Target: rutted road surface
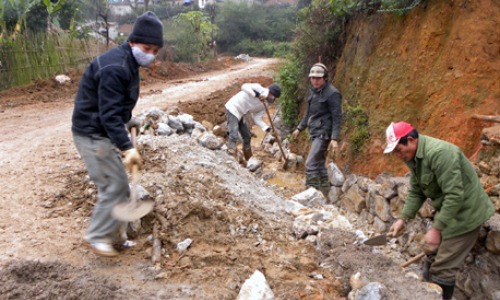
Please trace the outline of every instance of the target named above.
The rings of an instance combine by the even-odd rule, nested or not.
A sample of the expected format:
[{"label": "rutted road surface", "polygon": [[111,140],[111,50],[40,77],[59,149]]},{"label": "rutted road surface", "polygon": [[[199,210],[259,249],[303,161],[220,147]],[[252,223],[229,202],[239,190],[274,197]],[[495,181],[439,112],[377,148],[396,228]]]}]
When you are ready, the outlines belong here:
[{"label": "rutted road surface", "polygon": [[[9,259],[19,259],[61,260],[76,265],[88,263],[88,255],[82,256],[80,249],[82,236],[86,227],[83,219],[72,217],[60,216],[56,218],[47,218],[48,211],[41,206],[41,200],[52,195],[64,187],[65,183],[61,181],[58,175],[63,169],[73,167],[82,160],[77,157],[71,136],[71,115],[73,107],[72,98],[62,101],[6,108],[0,117],[0,264],[3,265]],[[162,92],[141,97],[134,111],[136,113],[155,106],[162,107],[181,101],[192,101],[203,97],[213,91],[227,87],[237,78],[256,76],[272,76],[272,71],[267,71],[268,67],[278,62],[274,59],[255,59],[250,62],[239,64],[225,70],[209,72],[181,80],[173,80],[164,84],[158,84],[141,87],[141,95],[153,90]]]}]

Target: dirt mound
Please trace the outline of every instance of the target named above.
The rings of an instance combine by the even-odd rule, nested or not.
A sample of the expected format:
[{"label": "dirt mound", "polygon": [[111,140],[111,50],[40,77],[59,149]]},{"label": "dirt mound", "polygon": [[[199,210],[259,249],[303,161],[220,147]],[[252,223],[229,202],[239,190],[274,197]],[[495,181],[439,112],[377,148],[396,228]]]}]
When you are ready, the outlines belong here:
[{"label": "dirt mound", "polygon": [[234,95],[241,91],[241,85],[245,83],[258,83],[265,87],[270,86],[273,82],[272,78],[259,76],[259,77],[236,79],[237,82],[222,90],[218,90],[210,94],[205,98],[198,101],[190,101],[179,103],[178,107],[185,113],[192,115],[194,119],[200,122],[204,120],[208,121],[214,125],[222,124],[226,121],[225,112],[226,110],[224,105]]},{"label": "dirt mound", "polygon": [[342,286],[342,295],[346,296],[349,291],[353,289],[351,279],[356,273],[360,274],[361,281],[381,283],[385,287],[387,299],[441,299],[438,293],[426,289],[424,285],[417,279],[412,277],[406,277],[401,268],[391,259],[376,252],[373,247],[360,244],[352,244],[356,239],[355,234],[338,229],[331,229],[321,233],[318,242],[321,256],[323,261],[322,265],[325,271],[336,277],[339,282],[337,285]]},{"label": "dirt mound", "polygon": [[78,268],[65,264],[57,262],[19,261],[9,261],[0,271],[0,299],[78,299],[85,300],[108,299],[129,299],[126,295],[118,291],[119,287],[107,279],[96,275],[86,270]]},{"label": "dirt mound", "polygon": [[[148,280],[177,285],[195,285],[203,291],[204,299],[235,299],[243,283],[256,270],[260,270],[265,276],[277,299],[324,299],[345,297],[351,289],[349,279],[354,272],[372,270],[369,276],[392,288],[395,284],[388,283],[384,277],[401,277],[401,269],[389,259],[374,253],[367,247],[343,244],[353,233],[324,235],[318,248],[312,243],[297,238],[293,232],[292,217],[284,212],[282,189],[268,184],[240,166],[223,151],[213,151],[199,146],[195,140],[183,135],[166,137],[140,136],[140,152],[145,164],[140,184],[156,203],[153,213],[146,216],[133,232],[139,245],[125,251],[120,260],[125,262],[133,258],[143,261],[157,258],[154,271],[143,276]],[[85,175],[83,168],[63,179],[67,187],[52,199],[52,217],[63,214],[90,216],[96,196],[95,188]],[[432,299],[422,287],[402,277],[401,281],[393,280],[413,291],[423,299]],[[189,238],[194,242],[186,251],[178,252],[177,244]],[[393,291],[394,299],[411,299]],[[312,273],[321,274],[324,279],[311,279]],[[199,294],[192,294],[184,299],[199,299]],[[156,239],[161,246],[161,251],[156,251],[154,245]]]}]

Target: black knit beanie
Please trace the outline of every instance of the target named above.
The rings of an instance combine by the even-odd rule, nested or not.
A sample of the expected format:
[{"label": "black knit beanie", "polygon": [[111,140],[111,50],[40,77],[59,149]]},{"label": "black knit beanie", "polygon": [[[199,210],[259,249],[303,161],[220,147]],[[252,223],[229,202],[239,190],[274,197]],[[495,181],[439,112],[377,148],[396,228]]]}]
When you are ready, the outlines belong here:
[{"label": "black knit beanie", "polygon": [[274,95],[277,98],[279,98],[281,94],[281,89],[279,85],[277,84],[271,84],[268,88],[270,93]]},{"label": "black knit beanie", "polygon": [[161,47],[164,45],[163,36],[163,25],[154,12],[148,11],[142,15],[137,18],[134,24],[133,29],[127,40],[135,43],[150,44],[157,45]]}]

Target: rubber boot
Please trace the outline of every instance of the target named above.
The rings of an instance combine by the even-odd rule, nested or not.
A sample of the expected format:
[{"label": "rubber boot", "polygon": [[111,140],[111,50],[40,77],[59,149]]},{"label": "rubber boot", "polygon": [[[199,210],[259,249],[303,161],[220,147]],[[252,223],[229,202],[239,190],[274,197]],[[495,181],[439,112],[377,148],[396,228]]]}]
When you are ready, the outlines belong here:
[{"label": "rubber boot", "polygon": [[330,185],[329,178],[328,174],[323,174],[319,176],[319,189],[323,194],[327,201],[327,203],[329,203],[329,199],[328,196],[330,189]]},{"label": "rubber boot", "polygon": [[252,150],[250,147],[249,149],[245,149],[243,150],[245,159],[247,162],[252,156]]},{"label": "rubber boot", "polygon": [[306,189],[310,187],[314,187],[315,189],[320,190],[320,176],[316,175],[307,175],[306,173],[306,180],[305,185]]}]

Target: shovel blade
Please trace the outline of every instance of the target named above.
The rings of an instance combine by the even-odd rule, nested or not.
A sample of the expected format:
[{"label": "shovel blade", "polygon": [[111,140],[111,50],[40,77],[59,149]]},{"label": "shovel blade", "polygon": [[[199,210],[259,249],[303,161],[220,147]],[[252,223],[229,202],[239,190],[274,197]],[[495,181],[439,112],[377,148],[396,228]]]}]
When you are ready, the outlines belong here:
[{"label": "shovel blade", "polygon": [[117,220],[130,222],[139,219],[143,217],[153,210],[155,202],[151,201],[143,201],[139,202],[121,203],[113,208],[112,212],[112,216]]},{"label": "shovel blade", "polygon": [[365,241],[363,244],[372,246],[385,245],[386,245],[388,241],[387,238],[387,234],[383,234],[371,238]]}]

